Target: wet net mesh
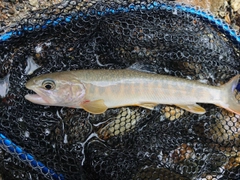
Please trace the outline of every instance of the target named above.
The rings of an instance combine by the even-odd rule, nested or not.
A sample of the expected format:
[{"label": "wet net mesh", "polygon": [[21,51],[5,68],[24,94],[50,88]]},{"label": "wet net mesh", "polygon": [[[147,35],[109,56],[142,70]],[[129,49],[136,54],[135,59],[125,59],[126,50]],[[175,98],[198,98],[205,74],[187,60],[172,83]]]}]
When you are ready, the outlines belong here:
[{"label": "wet net mesh", "polygon": [[[139,63],[150,66],[155,73],[176,76],[200,81],[215,86],[223,84],[239,72],[239,46],[235,35],[231,36],[232,30],[220,21],[215,21],[211,15],[200,10],[168,2],[130,1],[68,1],[45,10],[34,12],[31,17],[24,19],[15,26],[11,27],[10,33],[2,32],[2,38],[0,42],[0,83],[2,91],[0,102],[0,144],[2,148],[0,152],[0,170],[3,179],[77,179],[96,180],[119,179],[123,180],[156,179],[203,179],[240,179],[240,173],[240,117],[214,105],[202,104],[206,111],[204,115],[199,115],[187,112],[174,106],[166,105],[159,105],[152,111],[137,107],[130,107],[110,109],[103,114],[97,115],[90,114],[80,109],[36,105],[24,99],[24,95],[32,93],[25,88],[25,82],[36,75],[58,71],[80,69],[124,69],[135,63]],[[240,99],[237,89],[235,98]]]}]

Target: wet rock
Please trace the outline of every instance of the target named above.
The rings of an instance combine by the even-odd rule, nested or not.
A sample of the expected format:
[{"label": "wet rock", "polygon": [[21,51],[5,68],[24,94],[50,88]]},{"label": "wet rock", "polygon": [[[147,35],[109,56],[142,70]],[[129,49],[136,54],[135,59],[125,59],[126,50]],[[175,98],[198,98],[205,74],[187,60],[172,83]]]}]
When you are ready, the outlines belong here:
[{"label": "wet rock", "polygon": [[182,3],[190,5],[197,7],[201,7],[203,9],[211,12],[216,15],[218,10],[219,10],[220,7],[224,5],[225,1],[226,0],[176,0],[176,2]]},{"label": "wet rock", "polygon": [[38,7],[38,1],[36,0],[29,0],[30,5],[36,7]]},{"label": "wet rock", "polygon": [[238,0],[231,0],[231,6],[233,10],[234,11],[238,11],[240,8],[240,1]]}]

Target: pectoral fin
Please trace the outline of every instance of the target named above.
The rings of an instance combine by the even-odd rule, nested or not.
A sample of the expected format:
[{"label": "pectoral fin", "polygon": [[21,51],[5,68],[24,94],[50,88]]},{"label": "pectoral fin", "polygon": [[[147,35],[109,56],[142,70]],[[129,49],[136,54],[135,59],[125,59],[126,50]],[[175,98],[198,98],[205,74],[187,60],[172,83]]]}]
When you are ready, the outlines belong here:
[{"label": "pectoral fin", "polygon": [[148,109],[153,110],[156,105],[157,107],[157,104],[153,103],[144,103],[142,104],[138,104],[138,106]]},{"label": "pectoral fin", "polygon": [[183,104],[179,105],[177,104],[175,105],[181,108],[186,110],[187,111],[198,114],[203,114],[207,111],[205,109],[197,104]]},{"label": "pectoral fin", "polygon": [[84,110],[93,114],[99,114],[103,113],[108,109],[106,105],[104,104],[104,100],[100,99],[101,100],[97,100],[83,103],[82,105],[81,103],[81,106]]}]

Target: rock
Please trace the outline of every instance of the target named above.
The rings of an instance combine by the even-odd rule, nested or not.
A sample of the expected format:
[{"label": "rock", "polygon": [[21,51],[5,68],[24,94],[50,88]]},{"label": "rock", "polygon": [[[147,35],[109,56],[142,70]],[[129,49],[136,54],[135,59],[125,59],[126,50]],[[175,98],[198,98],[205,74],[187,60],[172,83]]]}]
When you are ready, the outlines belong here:
[{"label": "rock", "polygon": [[240,1],[238,0],[231,0],[231,6],[234,12],[239,10],[240,8]]},{"label": "rock", "polygon": [[14,8],[10,8],[8,11],[8,13],[12,15],[15,14],[15,9]]},{"label": "rock", "polygon": [[38,7],[38,0],[29,0],[30,5],[36,7]]},{"label": "rock", "polygon": [[235,18],[235,24],[238,26],[240,26],[240,14],[237,14]]},{"label": "rock", "polygon": [[[209,11],[215,14],[217,14],[217,10],[218,11],[220,7],[224,5],[226,0],[176,0],[176,2],[182,3],[195,6],[196,7],[200,7],[205,10]],[[235,0],[238,1],[240,0]]]}]

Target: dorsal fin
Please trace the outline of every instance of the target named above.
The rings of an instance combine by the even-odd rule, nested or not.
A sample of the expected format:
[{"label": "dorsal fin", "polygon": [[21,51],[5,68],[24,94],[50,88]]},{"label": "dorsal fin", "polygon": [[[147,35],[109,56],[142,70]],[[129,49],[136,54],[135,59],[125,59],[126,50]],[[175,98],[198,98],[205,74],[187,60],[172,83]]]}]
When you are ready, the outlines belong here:
[{"label": "dorsal fin", "polygon": [[149,73],[153,73],[155,74],[157,73],[157,69],[152,65],[148,64],[145,64],[137,62],[137,63],[132,64],[131,66],[126,69],[140,71]]}]

